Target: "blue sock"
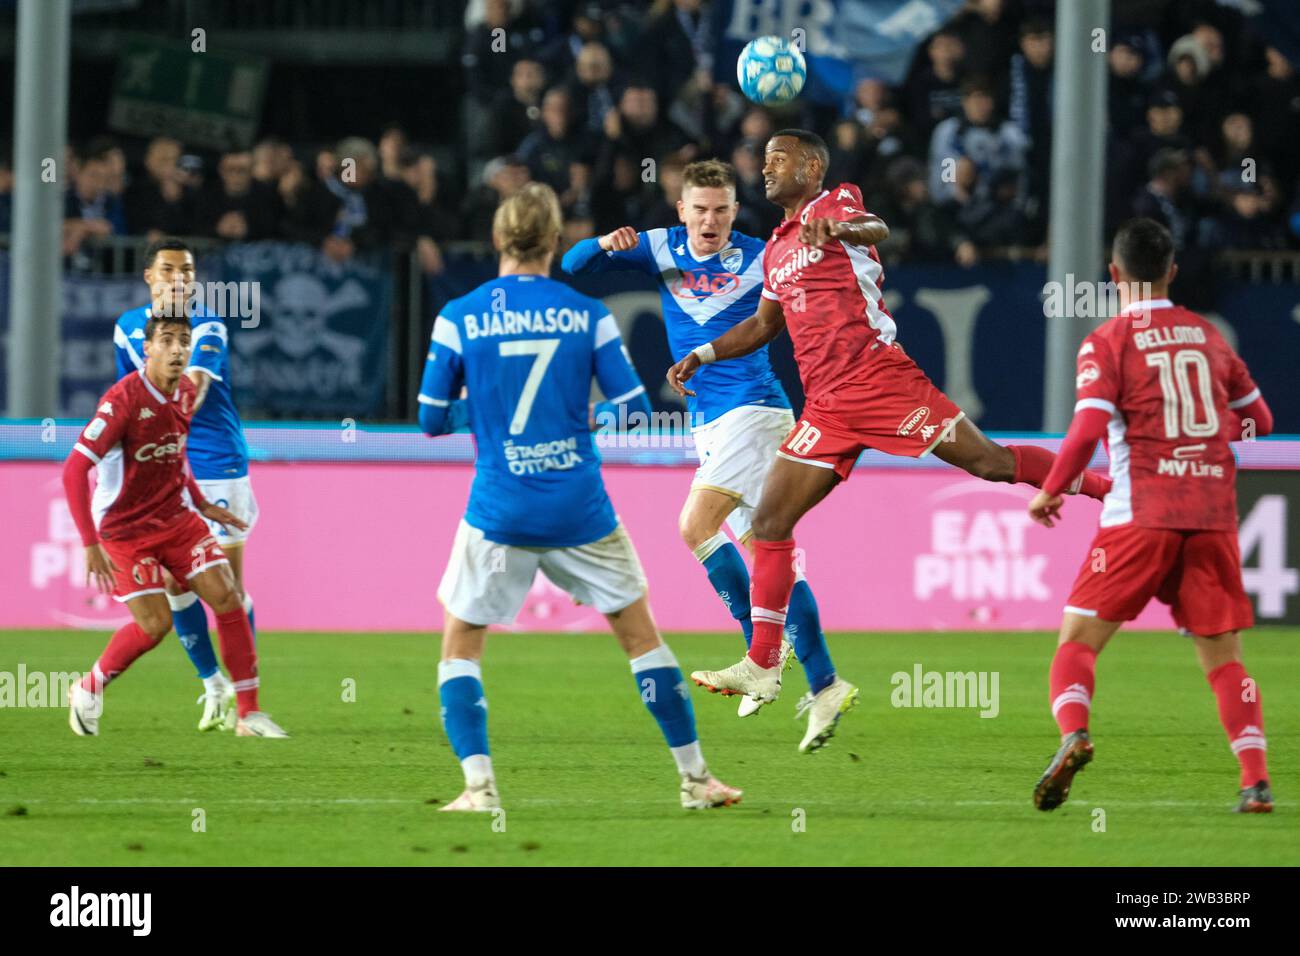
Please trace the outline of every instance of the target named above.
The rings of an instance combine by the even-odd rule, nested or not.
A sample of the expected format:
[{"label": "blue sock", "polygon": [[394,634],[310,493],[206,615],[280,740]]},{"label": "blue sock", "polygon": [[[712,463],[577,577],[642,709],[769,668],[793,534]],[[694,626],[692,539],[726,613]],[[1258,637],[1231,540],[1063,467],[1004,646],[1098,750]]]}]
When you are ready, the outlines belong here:
[{"label": "blue sock", "polygon": [[206,610],[194,592],[187,592],[180,595],[168,595],[168,602],[171,607],[174,627],[179,639],[196,670],[200,679],[207,679],[218,672],[218,664],[209,633]]},{"label": "blue sock", "polygon": [[462,762],[476,755],[489,755],[487,731],[487,704],[483,689],[479,662],[466,659],[453,659],[440,662],[438,666],[439,693],[442,723],[454,753]]},{"label": "blue sock", "polygon": [[733,618],[740,623],[747,648],[751,644],[753,628],[750,612],[750,577],[744,561],[737,549],[720,530],[716,535],[696,548],[694,554],[706,570],[709,580]]},{"label": "blue sock", "polygon": [[835,678],[835,671],[821,628],[817,603],[809,584],[800,576],[794,584],[787,613],[786,636],[793,644],[796,656],[803,666],[811,691],[815,694],[831,684]]},{"label": "blue sock", "polygon": [[632,660],[631,667],[641,698],[660,727],[680,772],[699,777],[707,773],[696,732],[693,708],[687,687],[678,664],[669,648],[662,644],[654,649]]}]

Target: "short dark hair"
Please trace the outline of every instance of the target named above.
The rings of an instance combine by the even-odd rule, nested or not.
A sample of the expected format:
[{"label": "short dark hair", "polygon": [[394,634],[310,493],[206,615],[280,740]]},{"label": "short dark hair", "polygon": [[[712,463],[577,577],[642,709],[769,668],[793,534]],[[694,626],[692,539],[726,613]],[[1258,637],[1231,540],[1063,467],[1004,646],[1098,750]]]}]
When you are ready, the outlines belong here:
[{"label": "short dark hair", "polygon": [[186,331],[190,331],[192,327],[190,319],[184,315],[155,315],[151,313],[146,323],[144,337],[146,341],[151,341],[159,328],[166,326],[182,326]]},{"label": "short dark hair", "polygon": [[1150,218],[1137,218],[1125,222],[1117,232],[1112,245],[1112,258],[1125,275],[1135,280],[1151,282],[1164,280],[1174,260],[1174,246],[1171,234],[1165,226]]},{"label": "short dark hair", "polygon": [[775,131],[768,140],[783,136],[793,138],[800,142],[804,151],[812,153],[820,161],[823,178],[829,164],[829,150],[824,140],[817,134],[807,130],[792,128]]},{"label": "short dark hair", "polygon": [[194,252],[191,246],[181,239],[174,237],[162,237],[152,242],[146,247],[145,256],[145,267],[152,267],[158,254],[163,251],[180,251],[187,252],[193,257]]}]

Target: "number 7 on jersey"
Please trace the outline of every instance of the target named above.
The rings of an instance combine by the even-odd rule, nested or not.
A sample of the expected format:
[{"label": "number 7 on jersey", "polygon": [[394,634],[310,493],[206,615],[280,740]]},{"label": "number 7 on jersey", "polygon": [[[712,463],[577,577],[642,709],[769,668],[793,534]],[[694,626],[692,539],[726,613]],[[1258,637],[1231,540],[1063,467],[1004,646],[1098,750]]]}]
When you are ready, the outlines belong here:
[{"label": "number 7 on jersey", "polygon": [[533,356],[534,360],[521,393],[509,426],[509,434],[520,435],[524,430],[538,391],[547,369],[560,343],[558,338],[510,341],[499,343],[499,352],[502,357],[521,356]]}]

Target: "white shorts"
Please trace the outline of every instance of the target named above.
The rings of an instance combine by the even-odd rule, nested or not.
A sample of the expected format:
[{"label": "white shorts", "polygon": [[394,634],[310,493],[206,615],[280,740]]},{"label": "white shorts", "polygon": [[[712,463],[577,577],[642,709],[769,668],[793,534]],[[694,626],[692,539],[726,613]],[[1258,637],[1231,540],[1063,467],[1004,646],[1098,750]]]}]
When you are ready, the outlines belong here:
[{"label": "white shorts", "polygon": [[447,611],[464,622],[479,625],[514,623],[539,570],[552,582],[579,602],[607,615],[624,609],[645,595],[646,580],[634,547],[620,522],[607,537],[582,546],[562,548],[536,548],[500,544],[486,539],[483,532],[461,519],[447,567],[437,593]]},{"label": "white shorts", "polygon": [[737,503],[725,522],[739,541],[750,533],[752,514],[758,503],[766,476],[779,448],[796,423],[790,409],[758,406],[740,406],[725,413],[716,419],[691,431],[700,460],[691,488],[717,491],[734,499]]},{"label": "white shorts", "polygon": [[199,489],[208,501],[226,508],[249,525],[247,530],[241,531],[233,527],[229,529],[217,522],[204,518],[220,545],[243,544],[253,529],[258,517],[258,507],[251,485],[250,477],[246,475],[238,478],[196,480]]}]

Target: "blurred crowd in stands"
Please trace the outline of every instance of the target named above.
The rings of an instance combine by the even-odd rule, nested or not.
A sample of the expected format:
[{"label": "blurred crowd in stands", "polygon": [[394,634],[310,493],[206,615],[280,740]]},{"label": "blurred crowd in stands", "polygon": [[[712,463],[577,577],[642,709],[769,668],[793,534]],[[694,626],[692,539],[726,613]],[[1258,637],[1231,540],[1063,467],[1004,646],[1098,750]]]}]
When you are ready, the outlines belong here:
[{"label": "blurred crowd in stands", "polygon": [[[854,181],[892,230],[882,251],[888,258],[970,265],[991,255],[1044,255],[1051,181],[1054,37],[1052,0],[969,0],[959,14],[917,47],[910,71],[899,86],[865,75],[839,107],[800,100],[777,112],[744,101],[732,80],[715,83],[715,29],[707,0],[577,2],[560,27],[543,0],[470,0],[463,39],[464,101],[462,130],[447,135],[459,160],[454,177],[440,170],[433,151],[415,147],[398,124],[306,154],[275,138],[204,160],[168,137],[142,144],[138,168],[129,168],[122,146],[107,136],[77,145],[69,158],[64,239],[68,253],[93,236],[179,234],[238,240],[284,238],[311,242],[337,260],[379,245],[415,248],[424,271],[439,273],[447,241],[489,239],[495,205],[530,180],[548,182],[562,198],[568,242],[626,225],[644,228],[676,224],[682,167],[693,159],[720,156],[738,169],[739,230],[766,237],[782,213],[763,197],[761,174],[764,141],[778,126],[803,125],[823,133],[832,153],[826,182]],[[1105,156],[1107,229],[1136,214],[1167,223],[1183,256],[1235,249],[1300,249],[1300,76],[1281,51],[1253,33],[1238,10],[1207,0],[1115,4],[1103,51],[1109,75]],[[11,170],[0,164],[0,233],[8,230]]]}]

